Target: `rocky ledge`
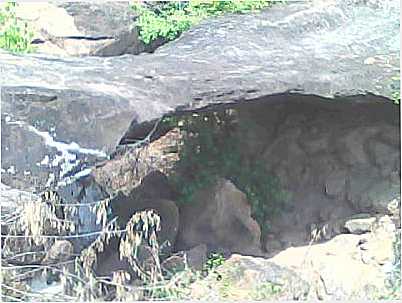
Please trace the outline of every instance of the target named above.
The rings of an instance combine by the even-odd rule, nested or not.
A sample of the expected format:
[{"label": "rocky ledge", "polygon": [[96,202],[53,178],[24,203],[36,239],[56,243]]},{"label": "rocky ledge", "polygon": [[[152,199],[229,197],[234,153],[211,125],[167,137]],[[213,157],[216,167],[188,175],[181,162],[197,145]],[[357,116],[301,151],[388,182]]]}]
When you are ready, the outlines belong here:
[{"label": "rocky ledge", "polygon": [[[43,54],[15,55],[0,51],[1,86],[2,196],[2,221],[7,233],[12,221],[30,212],[30,220],[22,221],[36,236],[32,250],[49,252],[23,262],[50,264],[56,259],[70,259],[87,247],[99,234],[105,222],[114,222],[124,230],[134,213],[152,208],[160,215],[162,248],[161,268],[167,272],[173,267],[201,269],[209,253],[219,251],[227,260],[218,273],[218,284],[213,275],[188,290],[192,298],[297,299],[309,298],[324,299],[377,298],[378,292],[383,294],[390,270],[398,261],[392,246],[400,226],[400,126],[399,108],[391,102],[393,79],[399,67],[399,1],[350,1],[299,2],[275,6],[257,14],[218,17],[206,20],[174,41],[159,48],[152,54],[133,55],[123,49],[124,55],[107,57],[78,57]],[[248,191],[236,182],[236,176],[221,175],[205,189],[195,189],[190,204],[181,203],[180,189],[171,185],[171,177],[175,174],[185,133],[180,128],[164,123],[165,117],[178,120],[228,112],[235,118],[232,131],[240,156],[237,166],[241,168],[255,161],[266,171],[278,178],[282,190],[291,194],[276,216],[259,217]],[[43,229],[34,229],[34,219],[49,216],[57,221],[66,214],[70,214],[75,229],[67,237],[71,242],[36,243]],[[119,270],[133,271],[128,260],[121,260],[118,252],[122,238],[111,239],[93,268],[99,276]],[[82,4],[64,4],[52,9],[75,18],[75,24],[80,24],[79,8],[103,16],[104,10]],[[27,207],[33,200],[45,205],[52,199],[64,206],[62,215],[40,213],[40,207]],[[141,248],[141,260],[148,266],[151,253],[146,246]],[[106,49],[94,44],[86,49],[86,55],[101,55],[95,50]],[[208,163],[199,163],[193,175],[200,174]],[[64,248],[71,256],[51,257]],[[19,234],[14,243],[21,253],[27,243],[18,244]],[[93,35],[84,27],[80,27],[80,35]],[[71,42],[67,35],[62,40],[65,46]]]}]

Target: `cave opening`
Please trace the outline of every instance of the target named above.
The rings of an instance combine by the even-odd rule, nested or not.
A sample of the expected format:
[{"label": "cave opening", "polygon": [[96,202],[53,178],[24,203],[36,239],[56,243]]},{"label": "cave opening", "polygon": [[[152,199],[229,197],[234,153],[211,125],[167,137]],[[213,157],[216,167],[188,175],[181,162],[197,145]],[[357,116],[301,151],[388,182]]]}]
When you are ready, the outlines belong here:
[{"label": "cave opening", "polygon": [[[150,141],[164,147],[163,155],[167,155],[168,169],[160,169],[167,177],[176,194],[175,198],[179,209],[180,221],[175,250],[188,249],[204,242],[212,250],[219,248],[232,252],[271,255],[288,247],[305,245],[312,241],[326,241],[341,233],[350,233],[344,222],[352,218],[367,218],[374,215],[389,213],[388,204],[400,194],[400,159],[399,108],[386,98],[372,95],[360,95],[330,99],[313,95],[291,94],[287,93],[262,97],[254,100],[209,106],[196,110],[178,112],[163,117],[155,129],[155,121],[145,123],[130,129],[121,140],[122,145],[150,135]],[[236,207],[235,199],[245,200],[250,206],[249,214],[259,227],[259,232],[246,216],[227,209]],[[233,188],[229,188],[225,182],[231,183],[245,198],[233,194]],[[393,218],[400,227],[399,214],[393,214]],[[222,231],[223,226],[214,221],[226,222],[226,233]],[[215,207],[207,207],[208,200],[215,200]],[[244,241],[239,238],[259,238],[259,241]],[[223,188],[216,189],[222,182],[226,184]],[[240,205],[240,212],[248,212]],[[220,231],[213,231],[214,224]]]}]

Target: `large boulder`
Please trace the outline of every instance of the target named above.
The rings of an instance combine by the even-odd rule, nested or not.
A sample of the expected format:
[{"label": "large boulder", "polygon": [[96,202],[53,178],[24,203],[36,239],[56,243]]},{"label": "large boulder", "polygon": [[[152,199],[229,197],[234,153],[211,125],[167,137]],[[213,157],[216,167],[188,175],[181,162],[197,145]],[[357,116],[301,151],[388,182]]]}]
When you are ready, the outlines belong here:
[{"label": "large boulder", "polygon": [[377,217],[371,228],[371,232],[359,235],[353,234],[342,234],[337,236],[325,243],[289,248],[274,256],[269,261],[286,268],[291,268],[306,279],[312,286],[308,298],[326,300],[349,300],[365,298],[374,300],[387,293],[387,285],[388,273],[395,261],[395,252],[393,248],[396,232],[395,227],[388,216]]},{"label": "large boulder", "polygon": [[88,55],[99,56],[116,56],[124,54],[138,54],[142,52],[151,52],[166,41],[161,38],[148,46],[140,40],[138,28],[134,24],[137,17],[129,2],[122,1],[120,2],[106,2],[102,3],[80,2],[48,3],[21,3],[17,6],[16,13],[17,18],[27,21],[34,33],[33,42],[38,52],[68,56],[84,56]]},{"label": "large boulder", "polygon": [[262,251],[260,242],[261,232],[259,225],[251,216],[251,207],[244,193],[240,192],[229,180],[221,179],[211,188],[201,190],[194,195],[194,199],[187,204],[180,207],[180,227],[176,247],[178,249],[188,249],[202,243],[206,244],[209,251],[218,250],[227,250],[231,252],[246,254],[258,254]]},{"label": "large boulder", "polygon": [[309,292],[310,286],[304,279],[291,269],[283,267],[262,258],[234,254],[220,266],[217,267],[213,273],[210,273],[206,279],[197,281],[191,285],[191,298],[205,301],[238,300],[304,300]]}]

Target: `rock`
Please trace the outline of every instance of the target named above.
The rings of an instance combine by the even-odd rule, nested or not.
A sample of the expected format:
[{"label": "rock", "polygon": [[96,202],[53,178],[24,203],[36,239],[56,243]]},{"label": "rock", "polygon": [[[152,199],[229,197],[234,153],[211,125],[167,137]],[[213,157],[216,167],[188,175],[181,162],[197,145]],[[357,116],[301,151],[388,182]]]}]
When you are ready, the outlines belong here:
[{"label": "rock", "polygon": [[399,148],[401,144],[401,140],[400,129],[394,127],[386,124],[385,123],[382,127],[381,135],[380,140],[385,142],[399,149]]},{"label": "rock", "polygon": [[[120,252],[119,248],[120,242],[120,238],[114,236],[109,243],[105,245],[103,252],[98,252],[96,257],[96,261],[93,265],[93,269],[97,277],[112,277],[114,272],[122,270],[128,272],[130,275],[130,281],[135,280],[138,276],[136,271],[130,263],[128,258],[124,257],[120,258]],[[137,253],[136,263],[142,271],[149,271],[151,267],[155,264],[151,249],[148,245],[144,244],[140,244],[138,248]]]},{"label": "rock", "polygon": [[207,260],[207,246],[204,244],[200,244],[186,251],[180,252],[173,255],[164,260],[161,264],[162,269],[168,273],[173,274],[178,271],[182,271],[188,267],[194,270],[202,270]]},{"label": "rock", "polygon": [[[393,75],[393,69],[384,66],[381,60],[371,65],[363,64],[366,58],[376,56],[380,51],[389,65],[396,67],[399,63],[399,48],[385,47],[399,37],[398,24],[399,16],[396,12],[363,4],[346,6],[343,1],[333,1],[322,5],[319,19],[312,3],[296,3],[265,10],[259,14],[227,16],[206,20],[181,36],[178,40],[159,49],[151,55],[134,56],[128,55],[107,58],[97,57],[82,58],[53,56],[44,54],[16,55],[0,51],[1,80],[2,132],[2,155],[4,159],[2,179],[15,188],[25,189],[35,186],[35,179],[43,188],[49,180],[51,187],[78,173],[87,173],[94,162],[106,160],[117,144],[142,139],[153,129],[152,121],[174,111],[201,109],[212,104],[233,103],[237,100],[254,100],[258,97],[271,96],[268,103],[280,103],[284,100],[313,100],[311,95],[334,97],[334,102],[319,98],[316,103],[327,104],[336,111],[338,101],[349,101],[342,103],[364,108],[361,117],[367,111],[381,115],[385,112],[392,125],[398,125],[394,105],[384,102],[376,102],[373,96],[344,98],[362,91],[390,97],[393,90],[387,82]],[[43,6],[64,16],[43,23],[52,25],[54,20],[68,20],[66,30],[51,26],[57,36],[99,37],[95,33],[100,31],[110,38],[127,26],[130,14],[120,13],[124,3],[64,3],[60,4],[40,4],[37,10],[24,9],[28,14],[47,13],[39,8]],[[351,41],[350,48],[354,50],[353,56],[338,60],[345,52],[338,42],[326,38],[328,33],[339,31]],[[349,140],[351,151],[350,160],[362,161],[359,129]],[[296,176],[308,177],[308,167],[298,167]],[[386,34],[366,42],[386,27]],[[304,97],[286,92],[303,89]],[[144,122],[151,124],[138,133],[136,129]],[[108,9],[113,20],[102,18]],[[286,128],[301,124],[298,119],[293,125],[286,122]],[[315,25],[311,27],[311,20],[324,20]],[[380,23],[368,22],[368,15]],[[344,26],[347,22],[350,32],[344,33]],[[261,70],[253,70],[249,66],[260,66]],[[86,21],[82,23],[86,12],[90,12]],[[311,49],[316,50],[316,56],[311,57]],[[365,45],[374,45],[378,48],[369,48]],[[15,139],[22,132],[22,139]],[[286,62],[298,62],[288,66]],[[269,24],[265,20],[276,20]],[[317,24],[323,25],[318,31]],[[32,176],[25,177],[24,172]]]},{"label": "rock", "polygon": [[401,228],[401,224],[400,205],[400,199],[393,199],[393,200],[389,202],[387,206],[388,212],[396,227],[396,228],[400,229]]},{"label": "rock", "polygon": [[54,54],[66,56],[116,56],[126,54],[138,54],[142,52],[151,52],[166,41],[161,38],[150,45],[145,45],[139,38],[138,29],[133,25],[137,17],[135,13],[130,7],[130,2],[106,3],[82,3],[70,2],[68,3],[20,3],[16,10],[16,17],[28,21],[31,28],[34,32],[33,41],[37,41],[34,45],[40,53]]},{"label": "rock", "polygon": [[73,245],[70,241],[66,240],[56,240],[55,242],[47,252],[44,259],[42,260],[41,264],[52,268],[43,272],[43,277],[46,281],[47,284],[51,284],[56,281],[59,281],[64,269],[70,274],[74,274],[74,259],[75,257]]},{"label": "rock", "polygon": [[[121,155],[116,155],[93,170],[92,174],[97,182],[111,195],[116,192],[121,191],[127,195],[142,183],[146,182],[149,177],[150,186],[155,181],[163,192],[158,193],[158,197],[170,199],[176,195],[173,190],[169,189],[169,185],[166,181],[166,174],[170,172],[178,159],[178,152],[168,153],[170,149],[177,148],[182,135],[179,131],[174,129],[152,142],[144,148],[122,149]],[[154,190],[147,191],[146,196],[151,196],[155,195]],[[147,190],[139,188],[137,191]],[[143,183],[140,187],[145,187]]]},{"label": "rock", "polygon": [[309,284],[305,281],[294,271],[277,265],[265,259],[234,254],[220,266],[216,270],[217,274],[211,274],[204,280],[198,281],[192,285],[192,298],[197,299],[205,300],[209,298],[217,300],[254,300],[258,299],[269,300],[303,300],[309,291]]},{"label": "rock", "polygon": [[[98,232],[102,230],[102,222],[97,222],[99,218],[104,216],[105,219],[110,219],[110,214],[106,206],[104,204],[104,208],[100,207],[101,203],[109,203],[110,206],[109,196],[103,189],[94,179],[90,174],[79,178],[72,182],[58,188],[57,192],[61,198],[62,203],[76,205],[71,209],[75,210],[69,212],[68,216],[71,221],[75,222],[76,227],[75,232],[78,234],[84,234],[94,232]],[[77,253],[94,241],[98,235],[96,234],[91,236],[84,236],[71,239],[71,240]],[[98,206],[94,211],[94,206]],[[82,205],[78,206],[77,207],[77,203]]]},{"label": "rock", "polygon": [[143,179],[140,186],[136,190],[135,195],[139,195],[141,198],[148,199],[159,199],[176,200],[177,196],[174,191],[168,180],[167,176],[161,172],[157,171],[153,171],[146,175]]},{"label": "rock", "polygon": [[389,175],[395,167],[400,167],[400,151],[399,149],[384,143],[372,140],[368,142],[368,147],[375,164],[380,167],[384,176]]},{"label": "rock", "polygon": [[42,264],[47,265],[51,265],[57,263],[61,263],[70,260],[74,257],[74,251],[73,246],[71,242],[67,240],[56,240],[55,242],[47,252],[45,257],[42,261]]},{"label": "rock", "polygon": [[297,142],[302,133],[300,129],[296,128],[289,128],[291,129],[281,131],[281,136],[276,138],[272,144],[265,150],[263,157],[266,167],[268,171],[273,170],[287,189],[297,189],[303,186],[306,186],[310,180],[309,168],[308,164],[308,158]]},{"label": "rock", "polygon": [[400,195],[400,185],[391,185],[389,181],[383,180],[385,181],[380,181],[373,185],[369,188],[361,195],[361,199],[359,205],[361,209],[372,210],[381,213],[388,213],[388,204]]},{"label": "rock", "polygon": [[366,126],[362,126],[350,131],[346,134],[338,139],[338,145],[340,150],[343,150],[338,153],[341,154],[342,160],[346,165],[351,166],[365,166],[370,164],[369,156],[365,149],[365,145],[367,141],[375,136],[379,131],[378,127]]},{"label": "rock", "polygon": [[272,262],[286,268],[292,268],[298,275],[303,277],[311,286],[308,296],[311,300],[325,300],[334,299],[351,300],[360,298],[377,299],[379,294],[386,292],[386,284],[387,276],[385,268],[388,262],[392,262],[393,251],[391,245],[395,230],[390,222],[389,218],[383,217],[373,224],[372,231],[363,235],[349,234],[341,234],[324,243],[290,248],[283,251],[266,261]]},{"label": "rock", "polygon": [[330,174],[325,182],[325,192],[328,196],[332,198],[337,198],[335,197],[341,198],[345,195],[346,189],[346,172],[344,171],[335,171]]},{"label": "rock", "polygon": [[387,207],[389,202],[399,196],[400,188],[400,182],[392,183],[388,180],[384,179],[374,168],[369,168],[353,170],[349,173],[350,176],[348,181],[349,185],[347,193],[347,198],[348,200],[358,212],[371,212],[386,213],[388,212]]},{"label": "rock", "polygon": [[259,225],[251,216],[251,208],[246,198],[245,194],[241,192],[228,180],[220,179],[214,187],[199,191],[195,194],[192,202],[188,204],[184,205],[180,208],[180,226],[176,248],[184,251],[201,243],[206,243],[209,251],[220,249],[227,249],[233,252],[247,254],[260,253],[260,239],[261,233]]},{"label": "rock", "polygon": [[302,144],[303,148],[307,153],[312,154],[316,154],[322,151],[326,151],[328,148],[329,144],[328,140],[329,141],[328,137],[321,137],[317,138],[314,138],[309,140],[305,140]]},{"label": "rock", "polygon": [[167,274],[172,275],[177,272],[180,271],[184,270],[186,266],[185,261],[185,259],[181,256],[177,255],[173,255],[164,260],[161,264],[161,268],[162,268],[164,272],[169,273]]},{"label": "rock", "polygon": [[395,258],[394,253],[393,245],[395,240],[396,230],[395,226],[389,216],[382,216],[374,223],[372,228],[373,232],[366,237],[366,241],[363,247],[362,257],[366,263],[370,264],[379,265],[393,264]]},{"label": "rock", "polygon": [[355,234],[361,234],[366,233],[371,231],[373,225],[376,221],[376,217],[371,217],[368,215],[364,215],[359,218],[352,218],[346,221],[344,226],[350,233]]},{"label": "rock", "polygon": [[186,256],[186,259],[189,267],[194,269],[197,270],[202,270],[205,263],[206,263],[207,259],[207,246],[204,244],[200,244],[185,252]]},{"label": "rock", "polygon": [[100,254],[97,259],[97,263],[95,266],[94,271],[97,277],[110,277],[114,274],[112,273],[117,271],[122,270],[127,271],[133,279],[136,275],[127,259],[126,258],[120,259],[119,251],[114,251],[105,256],[102,254]]},{"label": "rock", "polygon": [[164,247],[165,250],[169,251],[174,247],[179,227],[179,212],[175,202],[163,199],[143,199],[131,193],[128,197],[122,194],[117,196],[110,202],[113,210],[113,214],[118,217],[120,226],[124,227],[133,214],[141,210],[152,209],[156,211],[160,217],[161,221],[161,231],[157,234],[159,244]]},{"label": "rock", "polygon": [[265,245],[265,250],[268,252],[275,252],[281,250],[281,249],[283,246],[281,241],[274,239],[273,240],[267,241]]}]

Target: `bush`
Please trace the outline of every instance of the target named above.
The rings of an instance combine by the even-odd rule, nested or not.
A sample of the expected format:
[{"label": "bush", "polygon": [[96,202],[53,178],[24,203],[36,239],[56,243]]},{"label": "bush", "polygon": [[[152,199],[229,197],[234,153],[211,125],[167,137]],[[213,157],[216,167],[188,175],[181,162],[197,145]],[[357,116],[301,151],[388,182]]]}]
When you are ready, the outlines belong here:
[{"label": "bush", "polygon": [[282,189],[278,178],[268,173],[259,160],[251,160],[247,157],[242,156],[241,143],[238,133],[239,127],[246,127],[242,121],[242,126],[237,123],[234,111],[229,110],[221,112],[211,112],[201,115],[195,114],[181,118],[167,118],[165,122],[170,123],[171,127],[178,126],[183,134],[183,144],[179,152],[179,160],[176,164],[175,172],[171,177],[173,184],[181,194],[180,203],[191,203],[194,194],[197,190],[211,186],[220,178],[230,179],[241,191],[245,193],[251,205],[252,216],[259,224],[264,235],[268,229],[267,220],[278,214],[286,205],[290,195]]},{"label": "bush", "polygon": [[0,48],[8,50],[12,52],[18,53],[22,53],[31,52],[35,50],[31,45],[31,41],[33,37],[33,34],[30,30],[27,22],[22,22],[18,20],[16,16],[15,9],[17,5],[15,2],[7,2],[2,9],[0,7]]},{"label": "bush", "polygon": [[194,25],[209,16],[215,16],[227,13],[244,13],[252,11],[257,11],[270,5],[272,1],[264,0],[244,0],[216,1],[218,0],[206,1],[193,0],[191,1],[174,1],[170,2],[164,1],[153,4],[149,3],[144,5],[137,3],[133,5],[133,9],[137,12],[139,16],[135,24],[139,27],[140,38],[146,45],[159,38],[164,38],[168,40],[173,40],[183,32],[189,29]]}]

